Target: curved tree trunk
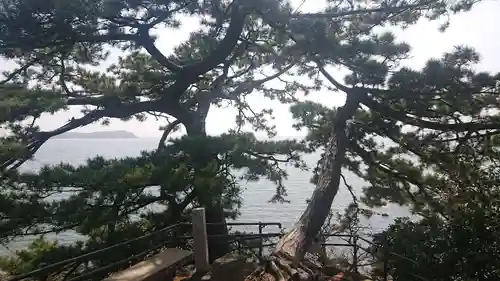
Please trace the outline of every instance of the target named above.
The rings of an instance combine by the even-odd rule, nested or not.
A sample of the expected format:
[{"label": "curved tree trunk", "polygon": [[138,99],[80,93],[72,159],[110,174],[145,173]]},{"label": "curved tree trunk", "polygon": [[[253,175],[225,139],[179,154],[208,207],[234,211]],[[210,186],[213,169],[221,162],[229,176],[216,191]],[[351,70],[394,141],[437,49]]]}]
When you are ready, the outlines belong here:
[{"label": "curved tree trunk", "polygon": [[279,241],[275,250],[286,257],[297,261],[302,259],[307,251],[315,236],[316,237],[329,213],[334,198],[338,192],[339,186],[341,169],[345,154],[347,142],[347,138],[344,131],[344,124],[335,127],[331,135],[325,148],[325,152],[321,161],[317,186],[313,193],[311,200],[306,209],[299,219],[295,224],[294,228]]},{"label": "curved tree trunk", "polygon": [[341,170],[348,144],[348,139],[346,132],[347,120],[353,116],[359,104],[358,100],[348,95],[348,98],[345,105],[338,110],[335,116],[331,134],[325,146],[325,151],[321,160],[318,181],[310,201],[306,209],[291,231],[280,239],[265,271],[256,271],[251,275],[247,277],[246,281],[255,280],[276,280],[281,281],[290,280],[309,280],[317,274],[312,267],[317,266],[310,263],[303,263],[305,254],[309,249],[314,239],[318,234],[328,215],[333,201],[338,191],[341,175]]},{"label": "curved tree trunk", "polygon": [[325,152],[322,157],[320,167],[317,184],[310,201],[306,209],[291,231],[280,240],[276,247],[275,252],[293,260],[297,261],[302,259],[307,251],[313,240],[317,236],[329,213],[333,200],[338,192],[341,175],[341,169],[343,164],[348,143],[346,132],[346,122],[355,113],[358,103],[352,100],[347,100],[345,105],[339,109],[334,119],[334,124],[329,139],[325,146]]}]

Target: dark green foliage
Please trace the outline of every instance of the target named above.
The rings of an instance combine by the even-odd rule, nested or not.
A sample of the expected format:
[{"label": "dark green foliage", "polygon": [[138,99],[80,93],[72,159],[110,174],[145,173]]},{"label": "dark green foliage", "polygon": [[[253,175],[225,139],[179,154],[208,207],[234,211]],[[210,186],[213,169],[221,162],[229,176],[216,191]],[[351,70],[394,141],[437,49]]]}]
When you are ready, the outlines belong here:
[{"label": "dark green foliage", "polygon": [[[234,218],[237,214],[240,203],[240,180],[253,181],[266,177],[277,184],[277,200],[281,200],[285,189],[281,181],[287,174],[278,164],[281,160],[299,167],[304,166],[297,155],[303,150],[301,146],[287,141],[259,141],[249,134],[232,134],[198,140],[187,137],[175,140],[160,151],[145,152],[139,157],[107,160],[100,157],[89,159],[85,165],[75,167],[68,164],[42,168],[39,172],[11,175],[11,180],[24,183],[14,189],[4,189],[2,193],[2,215],[4,219],[0,227],[3,239],[29,234],[33,235],[72,230],[89,238],[79,246],[80,251],[102,248],[137,237],[180,221],[189,221],[189,210],[194,207],[211,205],[215,199],[221,200],[228,217]],[[155,246],[155,242],[149,240],[134,244],[134,248],[126,247],[123,253],[108,257],[108,255],[93,261],[94,266],[115,261]],[[196,158],[199,148],[219,156],[201,170],[196,170]],[[274,154],[289,154],[286,160],[275,158]],[[214,199],[214,194],[222,194],[222,196]]]},{"label": "dark green foliage", "polygon": [[[465,176],[452,173],[458,164],[471,159],[464,144],[482,146],[485,136],[494,134],[483,129],[495,129],[497,118],[478,116],[480,111],[494,106],[498,76],[474,73],[469,64],[478,58],[472,50],[462,48],[438,61],[431,61],[422,72],[398,68],[398,63],[408,55],[409,45],[396,41],[391,33],[375,34],[373,27],[391,24],[406,26],[425,16],[432,19],[469,9],[473,1],[380,1],[372,8],[363,1],[330,1],[326,9],[315,14],[296,14],[288,1],[263,0],[207,1],[127,0],[63,1],[7,0],[0,3],[0,54],[18,65],[0,83],[0,122],[11,134],[0,139],[0,167],[3,187],[0,194],[0,236],[5,240],[24,235],[50,233],[71,229],[90,238],[87,242],[68,248],[40,243],[18,260],[8,264],[9,271],[19,272],[34,268],[45,262],[119,242],[185,219],[192,207],[199,205],[215,209],[223,207],[228,217],[235,217],[240,203],[238,177],[247,180],[269,179],[277,184],[276,200],[281,201],[286,193],[282,181],[286,176],[279,163],[289,163],[302,168],[298,153],[319,150],[330,131],[332,110],[310,102],[299,102],[298,94],[323,89],[359,96],[365,108],[359,111],[349,129],[352,142],[345,166],[370,182],[364,201],[369,206],[381,205],[387,200],[412,206],[414,211],[424,215],[449,212],[440,199],[443,191],[455,190],[441,176],[461,184]],[[108,124],[112,118],[143,121],[151,117],[163,119],[168,125],[156,151],[144,152],[140,157],[120,159],[93,158],[79,168],[66,164],[43,168],[40,172],[20,174],[15,170],[29,158],[51,137],[96,122]],[[309,128],[308,141],[300,145],[294,141],[257,141],[243,126],[275,136],[276,130],[270,123],[274,113],[271,108],[254,112],[247,101],[247,96],[256,91],[283,103],[295,103],[292,109],[298,128]],[[156,47],[154,34],[157,27],[177,28],[180,23],[175,18],[180,15],[193,15],[203,19],[204,28],[192,33],[189,39],[176,47],[172,54],[164,54]],[[208,138],[205,129],[206,117],[211,107],[234,106],[238,112],[235,129],[221,136]],[[79,105],[84,117],[74,117],[61,127],[50,131],[41,131],[37,124],[41,114],[58,112]],[[327,65],[345,67],[349,72],[343,86],[325,71]],[[142,244],[114,256],[93,261],[94,265],[102,265],[150,246]],[[178,124],[185,127],[188,136],[170,141],[167,136]],[[450,123],[457,111],[472,119],[468,125]],[[396,148],[382,149],[374,136],[394,140]],[[109,51],[123,51],[117,62],[108,65]],[[404,131],[401,125],[413,125],[426,134]],[[412,152],[419,162],[397,158]],[[474,176],[484,178],[486,171],[476,168]],[[48,200],[55,193],[68,194],[61,199]],[[309,83],[297,81],[298,76],[310,77]],[[423,169],[433,169],[434,174],[422,176]],[[268,85],[271,80],[280,81],[281,87]],[[465,142],[458,145],[453,134]],[[450,150],[460,150],[459,157]]]},{"label": "dark green foliage", "polygon": [[[282,201],[286,193],[282,181],[287,176],[280,165],[288,163],[303,168],[297,154],[305,149],[294,141],[257,141],[252,134],[241,132],[241,126],[247,124],[272,136],[275,132],[266,119],[272,112],[269,108],[260,112],[251,110],[245,97],[257,88],[274,97],[286,96],[286,92],[301,88],[307,91],[308,87],[292,83],[285,89],[275,89],[262,85],[290,69],[294,60],[289,59],[274,67],[276,74],[259,80],[254,77],[262,67],[272,64],[275,54],[250,47],[250,42],[271,38],[262,23],[251,21],[244,27],[245,15],[240,7],[229,8],[228,3],[208,3],[189,1],[78,1],[64,8],[57,0],[39,6],[27,1],[6,2],[0,18],[2,33],[0,44],[3,55],[18,63],[19,67],[8,74],[2,84],[1,123],[13,134],[3,138],[0,154],[2,177],[6,182],[2,191],[2,239],[7,240],[19,236],[57,232],[72,229],[90,239],[79,247],[86,251],[117,243],[176,222],[185,220],[190,208],[201,205],[210,208],[221,205],[228,217],[236,217],[240,203],[238,180],[256,180],[266,177],[278,185],[275,200]],[[140,157],[108,160],[100,158],[90,159],[85,166],[76,167],[66,164],[44,168],[35,174],[16,174],[15,169],[32,156],[49,137],[95,122],[109,123],[109,118],[144,120],[149,117],[161,118],[170,123],[185,126],[189,136],[178,140],[168,140],[168,134],[174,126],[165,126],[165,137],[160,140],[158,151],[146,152]],[[178,23],[172,18],[181,14],[194,14],[211,18],[205,23],[206,29],[195,32],[168,57],[157,49],[148,31],[156,26],[176,27]],[[236,129],[220,137],[205,137],[205,118],[211,106],[226,106],[235,105],[239,113]],[[69,106],[82,106],[83,117],[70,119],[67,124],[52,131],[40,131],[35,123],[41,114],[64,110]],[[125,51],[120,59],[102,72],[110,45]],[[117,258],[129,256],[137,250],[130,249],[111,258],[95,260],[93,264],[106,264]],[[46,200],[54,194],[62,197],[55,201]],[[136,249],[147,249],[150,245],[137,245]],[[24,260],[37,266],[40,262]],[[279,48],[284,42],[273,44]],[[101,66],[100,71],[90,67]]]},{"label": "dark green foliage", "polygon": [[[345,167],[369,182],[370,186],[366,188],[363,202],[371,206],[383,205],[386,200],[402,204],[410,204],[414,212],[425,216],[433,212],[446,212],[444,205],[447,199],[442,196],[456,192],[465,192],[462,188],[474,189],[479,180],[486,180],[486,175],[492,172],[496,160],[495,145],[496,137],[492,137],[500,126],[496,114],[483,115],[479,114],[494,106],[493,102],[498,92],[497,84],[500,76],[483,73],[473,73],[471,68],[477,56],[468,48],[458,48],[455,52],[444,56],[440,61],[433,60],[420,72],[403,68],[393,73],[384,88],[373,89],[363,86],[358,86],[349,91],[365,91],[369,93],[360,101],[369,108],[358,112],[353,118],[349,131],[351,142],[348,159]],[[291,110],[298,120],[297,127],[310,127],[309,142],[310,147],[318,147],[326,136],[329,122],[330,111],[322,106],[308,102],[295,105]],[[463,120],[455,124],[457,118]]]},{"label": "dark green foliage", "polygon": [[[489,208],[481,209],[462,208],[454,212],[453,217],[446,221],[436,218],[426,218],[418,222],[412,222],[404,219],[396,221],[387,232],[379,234],[375,241],[382,244],[387,245],[387,250],[398,255],[389,255],[390,274],[396,280],[421,280],[421,276],[429,280],[465,280],[469,281],[480,280],[497,280],[500,271],[499,248],[500,242],[498,234],[500,230],[498,209],[488,205]],[[377,256],[379,261],[383,261],[382,249]],[[387,242],[384,244],[384,235],[387,235]],[[381,272],[380,265],[375,272]],[[403,259],[401,255],[412,260]]]},{"label": "dark green foliage", "polygon": [[[394,244],[390,249],[399,254],[418,261],[417,267],[408,261],[390,259],[397,271],[392,276],[398,280],[422,280],[412,274],[419,274],[431,280],[493,280],[494,272],[498,271],[498,250],[495,246],[482,250],[490,245],[497,245],[498,230],[495,226],[499,210],[495,205],[497,189],[493,175],[498,174],[498,137],[500,126],[496,101],[499,93],[500,75],[473,71],[474,66],[479,60],[479,55],[468,47],[457,47],[453,52],[428,62],[421,71],[397,67],[397,62],[404,57],[406,47],[400,44],[400,53],[387,51],[395,56],[384,60],[386,65],[373,64],[369,71],[353,71],[353,75],[346,77],[344,85],[330,76],[326,76],[336,89],[351,95],[358,95],[362,106],[349,123],[349,136],[351,140],[344,168],[354,172],[368,183],[360,199],[365,207],[377,207],[392,203],[408,206],[420,221],[413,223],[402,221],[396,223],[390,233]],[[300,102],[291,107],[298,128],[309,128],[307,143],[311,149],[321,148],[329,136],[334,110],[312,102]],[[431,255],[424,261],[425,253],[430,251]],[[384,40],[394,40],[387,34]]]}]

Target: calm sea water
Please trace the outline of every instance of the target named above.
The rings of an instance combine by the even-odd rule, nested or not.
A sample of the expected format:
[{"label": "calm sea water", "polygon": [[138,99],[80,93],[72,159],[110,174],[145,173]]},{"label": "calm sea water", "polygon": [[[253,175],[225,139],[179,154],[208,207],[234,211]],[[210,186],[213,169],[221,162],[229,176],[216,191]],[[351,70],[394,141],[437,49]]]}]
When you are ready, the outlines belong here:
[{"label": "calm sea water", "polygon": [[[242,183],[244,190],[242,195],[244,202],[240,216],[236,221],[245,222],[281,222],[285,228],[290,228],[306,207],[305,200],[311,196],[314,187],[309,181],[312,172],[293,168],[288,168],[289,176],[285,183],[288,193],[287,199],[291,201],[290,203],[272,203],[268,202],[276,190],[272,182],[264,180],[257,182]],[[77,165],[84,163],[87,158],[99,155],[108,158],[116,158],[139,155],[141,151],[154,149],[157,144],[157,139],[71,139],[59,139],[47,142],[36,154],[34,160],[26,163],[21,167],[24,171],[35,170],[44,165],[57,164],[61,162],[65,162]],[[380,210],[389,213],[389,217],[375,216],[368,220],[364,220],[363,224],[375,231],[386,228],[395,217],[408,215],[407,211],[401,207],[393,205],[389,205]],[[342,185],[333,205],[334,211],[342,211],[351,201],[351,197],[346,187]],[[354,189],[358,195],[366,183],[347,171],[345,175],[348,182]],[[72,233],[61,233],[50,237],[64,243],[71,243],[79,237]],[[33,238],[28,238],[16,241],[7,246],[12,250],[25,248]],[[303,157],[312,168],[316,163],[320,154],[312,154]],[[6,253],[5,249],[0,248],[0,255]]]}]

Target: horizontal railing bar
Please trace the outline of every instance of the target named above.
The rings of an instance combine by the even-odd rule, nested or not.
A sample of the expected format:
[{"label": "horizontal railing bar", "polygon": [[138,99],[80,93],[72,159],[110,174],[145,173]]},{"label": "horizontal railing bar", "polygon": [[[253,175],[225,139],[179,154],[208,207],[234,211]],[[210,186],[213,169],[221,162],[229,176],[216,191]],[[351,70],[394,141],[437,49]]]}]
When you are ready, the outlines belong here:
[{"label": "horizontal railing bar", "polygon": [[[209,235],[206,237],[211,238],[229,238],[240,237],[246,239],[270,238],[276,237],[280,237],[283,235],[280,233],[263,233],[261,234],[225,234]],[[189,235],[185,236],[178,236],[172,239],[184,240],[191,239],[193,239],[193,236]]]},{"label": "horizontal railing bar", "polygon": [[265,247],[269,247],[274,246],[278,243],[269,243],[271,244],[255,245],[242,245],[238,248],[241,249],[253,249],[263,247],[263,248]]},{"label": "horizontal railing bar", "polygon": [[241,241],[242,240],[260,239],[263,238],[279,238],[283,235],[275,233],[264,233],[262,234],[254,234],[248,235],[234,236],[232,237],[237,237],[237,239]]},{"label": "horizontal railing bar", "polygon": [[[349,244],[342,244],[328,243],[324,243],[320,245],[327,246],[339,246],[352,247],[355,245]],[[272,246],[276,245],[276,243],[272,243],[270,244],[266,244],[262,245],[262,247]],[[260,245],[256,245],[255,247],[257,248],[261,246]]]},{"label": "horizontal railing bar", "polygon": [[50,271],[50,270],[70,263],[77,262],[96,256],[105,252],[109,250],[121,247],[144,239],[152,237],[164,232],[169,231],[180,225],[175,223],[175,225],[169,226],[162,229],[139,237],[117,244],[113,245],[109,247],[91,252],[72,258],[58,262],[42,268],[23,274],[13,277],[7,281],[18,281],[30,277],[34,275],[42,274]]},{"label": "horizontal railing bar", "polygon": [[327,246],[339,246],[354,247],[354,244],[347,244],[331,243],[323,243],[320,245]]},{"label": "horizontal railing bar", "polygon": [[279,237],[282,236],[282,233],[264,233],[260,234],[224,234],[208,235],[208,237],[213,238],[222,238],[239,237],[243,237],[248,239],[257,238],[275,237]]},{"label": "horizontal railing bar", "polygon": [[320,236],[327,237],[346,237],[350,238],[348,237],[353,237],[353,238],[357,236],[357,235],[341,234],[323,234]]},{"label": "horizontal railing bar", "polygon": [[357,238],[363,241],[372,245],[376,246],[378,245],[373,242],[374,241],[367,240],[367,239],[360,236],[357,237]]},{"label": "horizontal railing bar", "polygon": [[[231,226],[260,226],[258,225],[265,226],[277,226],[281,228],[282,224],[278,222],[262,222],[258,223],[250,222],[242,222],[238,223],[226,223],[226,225]],[[225,223],[207,223],[207,225],[218,225],[223,224]]]},{"label": "horizontal railing bar", "polygon": [[[218,225],[237,226],[277,226],[281,228],[282,224],[278,222],[226,222],[228,223],[220,222],[207,222],[206,225]],[[178,223],[178,225],[190,226],[193,224],[191,223]]]}]

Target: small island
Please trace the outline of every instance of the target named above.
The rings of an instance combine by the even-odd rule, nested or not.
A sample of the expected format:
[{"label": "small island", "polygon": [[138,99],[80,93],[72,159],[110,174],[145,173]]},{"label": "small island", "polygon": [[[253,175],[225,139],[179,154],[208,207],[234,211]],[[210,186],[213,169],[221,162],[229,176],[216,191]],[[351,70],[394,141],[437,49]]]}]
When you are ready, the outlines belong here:
[{"label": "small island", "polygon": [[130,132],[122,130],[118,130],[116,131],[102,131],[86,133],[78,132],[67,132],[57,136],[54,136],[54,139],[134,139],[138,138],[136,135]]}]

